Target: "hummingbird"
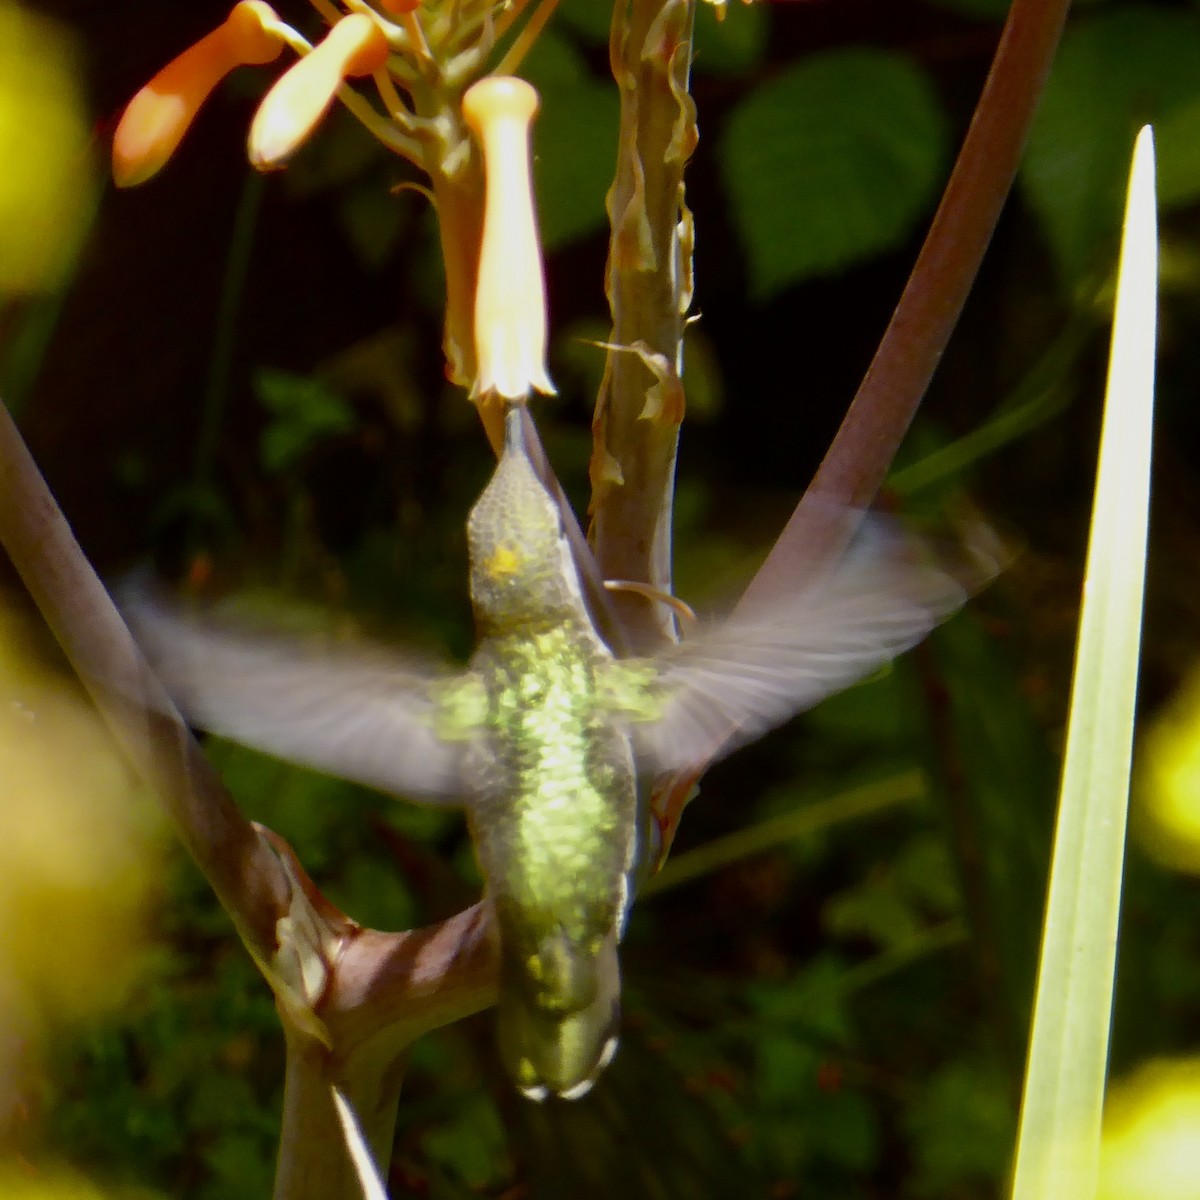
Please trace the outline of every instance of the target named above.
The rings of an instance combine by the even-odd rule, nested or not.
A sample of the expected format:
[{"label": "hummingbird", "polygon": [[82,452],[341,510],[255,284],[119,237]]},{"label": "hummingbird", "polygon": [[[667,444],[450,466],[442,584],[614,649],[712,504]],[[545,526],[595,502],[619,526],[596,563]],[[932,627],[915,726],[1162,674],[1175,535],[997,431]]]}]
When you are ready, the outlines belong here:
[{"label": "hummingbird", "polygon": [[519,405],[508,406],[502,456],[468,518],[469,580],[478,644],[465,669],[447,672],[379,647],[316,646],[187,614],[141,592],[122,605],[131,628],[171,697],[191,724],[285,759],[404,797],[464,806],[499,946],[498,1044],[506,1070],[525,1097],[574,1099],[586,1094],[617,1050],[620,987],[618,949],[633,896],[642,830],[636,779],[720,758],[887,663],[960,607],[991,570],[972,569],[966,582],[929,557],[912,538],[874,537],[795,595],[638,657],[616,658],[593,624],[558,508],[527,456]]}]

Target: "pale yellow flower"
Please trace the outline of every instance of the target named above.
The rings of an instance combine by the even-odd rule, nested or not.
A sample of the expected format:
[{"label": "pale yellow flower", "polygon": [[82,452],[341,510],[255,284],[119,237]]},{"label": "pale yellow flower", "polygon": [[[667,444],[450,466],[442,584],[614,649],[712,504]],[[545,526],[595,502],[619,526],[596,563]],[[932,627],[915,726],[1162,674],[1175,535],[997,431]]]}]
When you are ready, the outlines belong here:
[{"label": "pale yellow flower", "polygon": [[552,394],[556,391],[545,366],[547,332],[546,301],[541,249],[537,231],[531,171],[530,129],[540,103],[536,90],[521,78],[492,76],[475,83],[463,97],[463,117],[482,147],[486,188],[485,212],[474,307],[476,373],[471,396],[497,395],[511,401],[527,398],[531,390]]},{"label": "pale yellow flower", "polygon": [[385,65],[389,51],[388,42],[377,24],[363,13],[352,13],[339,20],[309,54],[295,63],[272,87],[258,109],[250,129],[248,146],[250,162],[260,170],[279,166],[306,139],[328,110],[338,89],[346,78],[370,75]]},{"label": "pale yellow flower", "polygon": [[83,76],[75,42],[67,29],[21,5],[0,0],[0,177],[0,297],[45,292],[61,288],[72,268],[94,204],[94,165],[89,144],[89,123],[80,81]]},{"label": "pale yellow flower", "polygon": [[1200,1140],[1200,1060],[1194,1058],[1154,1060],[1111,1085],[1106,1101],[1097,1200],[1198,1200],[1200,1196],[1200,1164],[1196,1155]]}]

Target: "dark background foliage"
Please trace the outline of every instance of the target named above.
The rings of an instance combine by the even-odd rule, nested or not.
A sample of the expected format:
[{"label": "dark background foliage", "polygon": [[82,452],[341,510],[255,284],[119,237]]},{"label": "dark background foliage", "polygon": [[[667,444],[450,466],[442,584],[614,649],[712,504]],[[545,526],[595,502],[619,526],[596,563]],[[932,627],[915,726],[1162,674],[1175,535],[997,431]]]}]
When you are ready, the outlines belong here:
[{"label": "dark background foliage", "polygon": [[[585,1102],[537,1109],[519,1100],[498,1071],[488,1013],[425,1039],[413,1049],[391,1176],[396,1195],[984,1197],[995,1193],[1012,1147],[1107,351],[1105,307],[1125,159],[1138,123],[1159,120],[1166,216],[1156,485],[1142,704],[1148,712],[1177,686],[1196,648],[1196,328],[1200,318],[1200,12],[1193,3],[1079,5],[1023,173],[883,504],[925,516],[979,507],[1014,544],[1013,566],[991,591],[908,660],[713,771],[683,824],[675,855],[698,873],[643,900],[626,938],[626,1031],[615,1067]],[[215,97],[164,174],[133,193],[104,192],[76,273],[63,297],[0,306],[0,382],[51,485],[100,571],[113,575],[151,557],[166,575],[280,593],[411,644],[461,657],[471,646],[462,521],[490,466],[470,405],[443,382],[435,226],[405,167],[336,116],[286,173],[259,180],[244,165],[244,133],[266,77],[247,69]],[[992,56],[1004,5],[990,0],[813,0],[699,14],[694,88],[703,136],[689,175],[698,275],[676,522],[680,595],[718,603],[748,577],[820,460],[897,298]],[[270,996],[196,872],[181,855],[154,930],[159,952],[126,1012],[57,1047],[49,1078],[45,1144],[97,1175],[205,1200],[268,1194],[283,1058]],[[605,69],[606,5],[567,0],[528,66],[545,99],[537,143],[559,398],[535,410],[554,464],[583,511],[591,409],[605,334],[603,192],[612,171],[615,102]],[[329,896],[361,922],[396,929],[439,919],[473,900],[478,886],[461,822],[214,744],[229,785],[252,815],[282,831]],[[1192,1046],[1200,1011],[1200,935],[1186,913],[1193,888],[1134,854],[1129,871],[1113,1066]],[[160,65],[224,17],[222,3],[62,0],[39,4],[78,32],[100,147],[128,98]]]}]

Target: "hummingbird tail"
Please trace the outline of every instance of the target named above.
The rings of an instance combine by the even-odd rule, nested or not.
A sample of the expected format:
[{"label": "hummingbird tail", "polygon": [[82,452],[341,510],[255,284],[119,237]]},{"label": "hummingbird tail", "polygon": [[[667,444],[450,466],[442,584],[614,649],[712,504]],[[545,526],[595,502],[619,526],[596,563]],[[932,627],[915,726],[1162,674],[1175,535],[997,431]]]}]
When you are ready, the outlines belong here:
[{"label": "hummingbird tail", "polygon": [[596,973],[594,993],[586,1005],[569,1012],[539,1004],[527,989],[518,985],[503,988],[499,1003],[498,1028],[501,1057],[520,1091],[528,1098],[541,1102],[552,1094],[569,1101],[585,1096],[616,1053],[619,1015],[619,978],[615,936],[606,940],[593,964]]}]

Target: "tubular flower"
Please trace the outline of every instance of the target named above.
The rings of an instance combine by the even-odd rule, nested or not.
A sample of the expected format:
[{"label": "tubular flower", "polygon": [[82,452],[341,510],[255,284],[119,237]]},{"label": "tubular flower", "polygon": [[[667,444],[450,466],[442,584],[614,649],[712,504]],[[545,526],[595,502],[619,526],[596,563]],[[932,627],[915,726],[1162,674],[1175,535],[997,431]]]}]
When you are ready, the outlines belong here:
[{"label": "tubular flower", "polygon": [[478,81],[463,96],[463,117],[482,147],[486,188],[485,211],[474,306],[474,335],[477,371],[471,392],[472,398],[494,394],[510,400],[526,399],[532,389],[549,394],[556,392],[545,367],[547,329],[545,289],[540,244],[536,227],[530,157],[530,127],[540,104],[534,87],[519,78],[496,76]]},{"label": "tubular flower", "polygon": [[306,56],[294,64],[272,87],[258,109],[250,129],[248,147],[251,164],[261,170],[279,166],[309,135],[330,106],[338,89],[346,78],[371,75],[386,64],[389,52],[387,39],[377,24],[363,13],[352,13],[339,20],[321,42]]},{"label": "tubular flower", "polygon": [[243,0],[235,6],[224,23],[169,63],[134,97],[123,114],[113,140],[113,178],[118,187],[136,186],[156,174],[171,156],[205,100],[221,80],[238,66],[266,64],[280,55],[284,40],[277,14],[261,0]]},{"label": "tubular flower", "polygon": [[[130,104],[116,133],[112,170],[119,186],[132,186],[152,177],[172,154],[200,106],[223,76],[239,65],[268,63],[286,46],[299,57],[267,93],[254,118],[248,140],[249,160],[260,170],[279,168],[310,134],[335,99],[379,142],[426,173],[437,211],[448,283],[443,345],[448,379],[479,394],[525,396],[531,388],[553,392],[544,366],[545,306],[529,183],[528,125],[538,106],[536,93],[516,79],[491,78],[475,93],[470,85],[484,75],[500,42],[508,43],[496,74],[512,70],[535,41],[558,0],[311,0],[329,31],[314,45],[260,0],[242,0],[223,25],[169,64]],[[520,284],[514,299],[506,301],[497,282],[510,276]],[[480,410],[497,450],[503,428]],[[468,106],[475,114],[474,137],[464,107],[464,93],[474,94]],[[484,371],[477,368],[477,346],[487,346]],[[484,240],[485,206],[491,228],[501,231]],[[485,184],[485,159],[490,152],[492,184]],[[476,278],[481,265],[488,281],[477,293]]]}]

